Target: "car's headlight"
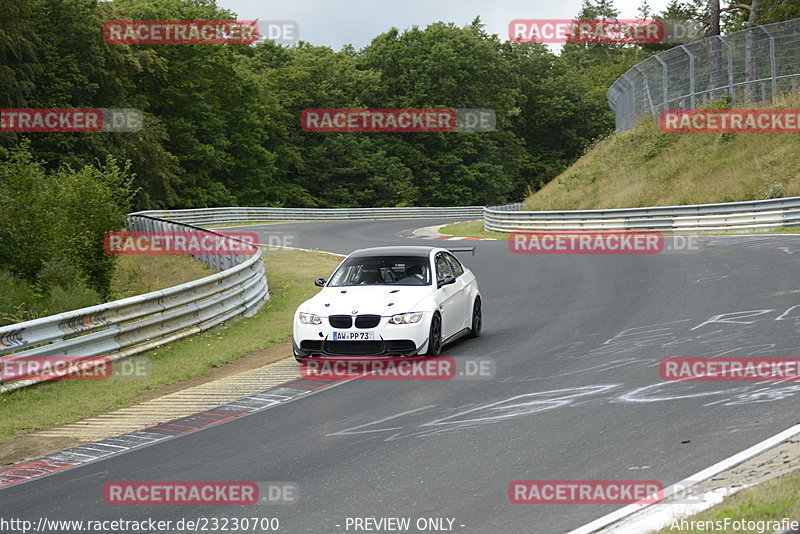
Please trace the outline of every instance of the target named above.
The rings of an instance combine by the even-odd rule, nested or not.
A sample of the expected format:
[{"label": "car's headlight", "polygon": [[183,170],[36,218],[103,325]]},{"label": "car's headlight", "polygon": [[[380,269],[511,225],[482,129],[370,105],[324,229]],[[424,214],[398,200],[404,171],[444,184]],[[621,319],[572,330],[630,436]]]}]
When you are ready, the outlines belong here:
[{"label": "car's headlight", "polygon": [[421,320],[423,314],[420,312],[413,312],[411,313],[399,314],[395,315],[390,318],[389,323],[394,324],[405,324],[416,323]]},{"label": "car's headlight", "polygon": [[305,313],[300,312],[299,316],[299,320],[301,324],[308,324],[317,325],[322,323],[321,318],[315,314]]}]

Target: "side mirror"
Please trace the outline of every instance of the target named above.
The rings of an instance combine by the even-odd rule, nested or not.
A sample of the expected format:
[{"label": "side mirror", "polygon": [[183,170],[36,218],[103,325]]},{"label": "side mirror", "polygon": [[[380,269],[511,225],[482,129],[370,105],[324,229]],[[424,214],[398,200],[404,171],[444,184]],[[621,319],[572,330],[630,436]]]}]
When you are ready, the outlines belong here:
[{"label": "side mirror", "polygon": [[324,287],[326,283],[326,280],[323,278],[317,278],[314,283],[316,286],[320,287]]},{"label": "side mirror", "polygon": [[438,281],[438,287],[440,288],[443,286],[455,283],[456,279],[453,275],[445,275],[442,279]]}]

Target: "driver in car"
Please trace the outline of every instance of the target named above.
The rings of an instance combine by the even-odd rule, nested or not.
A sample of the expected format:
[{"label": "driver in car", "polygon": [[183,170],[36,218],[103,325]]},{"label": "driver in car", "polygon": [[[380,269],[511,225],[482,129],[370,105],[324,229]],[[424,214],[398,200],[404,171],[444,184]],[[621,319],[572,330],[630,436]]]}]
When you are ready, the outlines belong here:
[{"label": "driver in car", "polygon": [[422,264],[413,264],[406,269],[406,277],[413,277],[418,279],[423,282],[425,279],[424,269]]},{"label": "driver in car", "polygon": [[425,273],[425,266],[420,263],[415,263],[406,267],[405,278],[401,282],[405,281],[408,282],[408,279],[418,280],[424,283],[426,278]]},{"label": "driver in car", "polygon": [[361,271],[359,284],[363,285],[366,284],[370,285],[375,284],[381,284],[385,283],[385,282],[381,274],[380,269],[376,266],[369,266],[371,267],[366,267]]}]

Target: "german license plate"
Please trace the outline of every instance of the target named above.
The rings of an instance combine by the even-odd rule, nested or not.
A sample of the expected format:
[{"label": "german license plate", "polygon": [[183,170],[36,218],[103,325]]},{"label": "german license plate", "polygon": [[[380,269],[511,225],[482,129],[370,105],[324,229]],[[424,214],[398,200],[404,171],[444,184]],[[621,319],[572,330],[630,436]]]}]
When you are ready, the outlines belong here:
[{"label": "german license plate", "polygon": [[344,332],[334,331],[332,339],[335,341],[340,340],[344,340],[348,341],[353,340],[374,340],[374,332],[369,331],[367,332]]}]

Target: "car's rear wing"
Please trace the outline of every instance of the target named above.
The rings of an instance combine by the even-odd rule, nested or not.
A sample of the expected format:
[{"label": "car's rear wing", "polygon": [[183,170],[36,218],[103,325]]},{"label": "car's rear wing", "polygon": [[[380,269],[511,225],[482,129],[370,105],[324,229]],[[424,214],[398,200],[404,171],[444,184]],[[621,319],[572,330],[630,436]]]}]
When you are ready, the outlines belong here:
[{"label": "car's rear wing", "polygon": [[476,247],[474,246],[470,246],[472,247],[445,247],[449,252],[458,253],[463,253],[470,252],[474,257],[475,253]]}]

